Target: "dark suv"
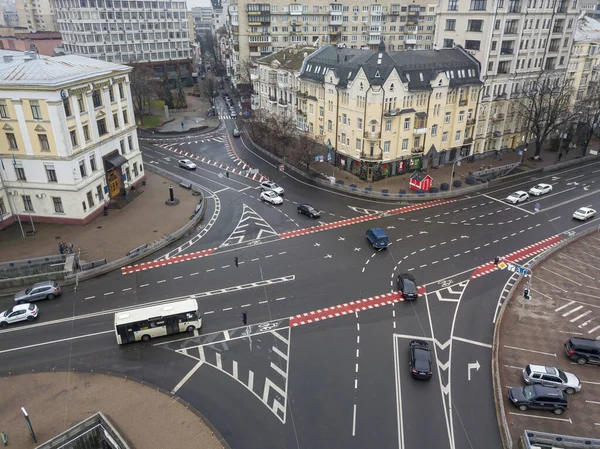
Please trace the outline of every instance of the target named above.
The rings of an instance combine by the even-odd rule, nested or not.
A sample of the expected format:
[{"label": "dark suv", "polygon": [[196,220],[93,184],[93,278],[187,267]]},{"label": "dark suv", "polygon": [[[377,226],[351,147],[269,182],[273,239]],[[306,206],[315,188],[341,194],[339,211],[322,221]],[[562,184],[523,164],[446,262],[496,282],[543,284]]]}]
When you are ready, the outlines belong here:
[{"label": "dark suv", "polygon": [[568,403],[561,390],[556,388],[546,387],[539,385],[528,385],[523,387],[513,387],[508,392],[508,398],[511,403],[522,411],[529,409],[551,410],[558,416],[568,409]]},{"label": "dark suv", "polygon": [[573,337],[565,342],[564,347],[567,357],[581,365],[590,364],[600,365],[600,341],[593,339],[581,338],[577,337]]}]

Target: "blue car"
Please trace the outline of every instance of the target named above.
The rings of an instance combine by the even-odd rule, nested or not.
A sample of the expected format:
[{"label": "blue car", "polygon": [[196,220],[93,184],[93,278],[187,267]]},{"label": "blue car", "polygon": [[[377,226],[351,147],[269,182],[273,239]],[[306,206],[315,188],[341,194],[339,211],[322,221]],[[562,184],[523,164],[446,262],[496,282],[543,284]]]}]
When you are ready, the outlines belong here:
[{"label": "blue car", "polygon": [[388,247],[388,235],[380,228],[369,228],[366,232],[366,237],[372,245],[374,249],[384,249]]}]

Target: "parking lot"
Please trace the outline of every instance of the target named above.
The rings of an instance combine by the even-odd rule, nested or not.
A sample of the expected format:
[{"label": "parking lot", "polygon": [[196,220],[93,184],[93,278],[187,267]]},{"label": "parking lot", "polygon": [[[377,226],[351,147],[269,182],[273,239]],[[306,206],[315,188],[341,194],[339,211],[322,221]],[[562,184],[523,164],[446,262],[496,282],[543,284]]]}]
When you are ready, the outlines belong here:
[{"label": "parking lot", "polygon": [[[523,283],[507,308],[502,323],[499,346],[499,364],[501,385],[504,389],[504,408],[512,437],[515,444],[524,429],[600,439],[600,373],[598,365],[579,365],[565,356],[564,343],[571,337],[600,339],[600,234],[594,233],[559,251],[534,269],[530,301],[523,299]],[[529,363],[556,367],[574,374],[580,379],[582,387],[580,392],[565,396],[569,403],[568,411],[557,416],[550,411],[528,410],[523,412],[508,402],[506,395],[510,387],[525,386],[522,369]]]}]

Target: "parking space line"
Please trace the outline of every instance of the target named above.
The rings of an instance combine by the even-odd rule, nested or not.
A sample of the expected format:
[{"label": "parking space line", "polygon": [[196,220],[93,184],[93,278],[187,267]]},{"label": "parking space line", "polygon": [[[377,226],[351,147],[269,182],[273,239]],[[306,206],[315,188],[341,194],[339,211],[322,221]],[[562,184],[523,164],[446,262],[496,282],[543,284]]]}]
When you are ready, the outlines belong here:
[{"label": "parking space line", "polygon": [[600,329],[600,325],[597,326],[592,329],[588,331],[588,334],[595,332],[598,329]]},{"label": "parking space line", "polygon": [[565,304],[555,309],[555,312],[558,312],[575,303],[573,302],[576,302],[571,300]]},{"label": "parking space line", "polygon": [[600,385],[600,382],[585,381],[581,380],[580,382],[582,383],[594,385]]},{"label": "parking space line", "polygon": [[598,299],[600,299],[600,296],[597,296],[584,293],[578,292],[574,292],[577,294],[590,297]]},{"label": "parking space line", "polygon": [[582,318],[592,313],[592,311],[590,310],[587,311],[574,318],[570,320],[570,322],[574,322],[577,321]]},{"label": "parking space line", "polygon": [[562,315],[564,317],[566,317],[570,315],[583,308],[584,307],[580,305]]},{"label": "parking space line", "polygon": [[539,276],[535,279],[541,281],[548,284],[557,289],[562,291],[563,292],[568,293],[568,291],[561,288],[547,281]]},{"label": "parking space line", "polygon": [[523,351],[528,352],[545,355],[556,357],[557,357],[557,355],[553,353],[547,353],[545,352],[532,350],[524,348],[520,348],[506,345],[504,345],[505,348]]},{"label": "parking space line", "polygon": [[570,282],[575,284],[581,286],[582,284],[575,282],[575,281],[552,270],[551,270],[544,266],[540,267],[556,276],[560,277],[569,281]]},{"label": "parking space line", "polygon": [[509,414],[518,416],[522,416],[526,417],[543,419],[554,420],[572,423],[572,419],[557,418],[541,416],[534,415],[521,413],[513,412],[509,412]]},{"label": "parking space line", "polygon": [[600,404],[600,402],[596,401],[594,401],[586,400],[586,403],[596,404]]}]

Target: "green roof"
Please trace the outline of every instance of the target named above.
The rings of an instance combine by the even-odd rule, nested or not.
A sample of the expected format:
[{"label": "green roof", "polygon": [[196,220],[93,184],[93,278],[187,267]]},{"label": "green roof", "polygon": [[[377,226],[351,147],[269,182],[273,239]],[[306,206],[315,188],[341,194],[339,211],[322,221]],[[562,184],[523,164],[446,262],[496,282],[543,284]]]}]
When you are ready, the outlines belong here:
[{"label": "green roof", "polygon": [[256,62],[260,64],[271,65],[275,62],[279,63],[278,68],[281,68],[291,70],[300,70],[303,62],[305,58],[317,50],[315,47],[304,47],[300,48],[290,47],[259,59]]}]

